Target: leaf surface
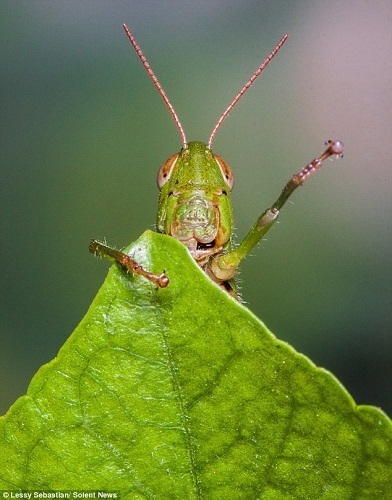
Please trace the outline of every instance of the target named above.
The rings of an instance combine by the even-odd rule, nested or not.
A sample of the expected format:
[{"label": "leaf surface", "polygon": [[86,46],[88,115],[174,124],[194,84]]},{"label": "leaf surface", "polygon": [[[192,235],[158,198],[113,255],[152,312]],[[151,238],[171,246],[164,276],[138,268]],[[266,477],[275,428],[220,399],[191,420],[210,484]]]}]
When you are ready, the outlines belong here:
[{"label": "leaf surface", "polygon": [[170,279],[169,287],[157,290],[143,278],[128,275],[116,265],[112,266],[106,280],[87,313],[54,360],[41,368],[31,382],[26,396],[19,398],[0,422],[0,489],[93,490],[118,490],[123,498],[142,499],[347,499],[386,498],[390,492],[392,426],[386,415],[375,407],[357,406],[341,384],[328,372],[317,367],[287,344],[276,339],[252,313],[209,281],[181,244],[172,238],[147,231],[130,249],[131,254],[153,273],[165,270]]}]

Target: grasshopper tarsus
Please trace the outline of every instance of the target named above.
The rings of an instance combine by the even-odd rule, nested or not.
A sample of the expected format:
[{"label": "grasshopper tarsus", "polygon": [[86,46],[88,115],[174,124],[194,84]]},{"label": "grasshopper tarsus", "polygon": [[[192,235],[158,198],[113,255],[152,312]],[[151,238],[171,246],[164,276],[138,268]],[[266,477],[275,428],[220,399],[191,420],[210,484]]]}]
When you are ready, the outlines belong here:
[{"label": "grasshopper tarsus", "polygon": [[338,140],[336,141],[330,140],[325,142],[328,147],[321,155],[313,160],[305,166],[297,173],[293,175],[293,176],[283,189],[281,194],[272,207],[280,210],[296,188],[301,185],[313,174],[320,169],[323,162],[328,158],[335,156],[338,158],[343,158],[344,146],[342,142]]},{"label": "grasshopper tarsus", "polygon": [[163,288],[167,287],[169,283],[170,282],[168,277],[166,276],[164,272],[162,274],[157,276],[157,280],[156,285],[157,283],[158,287]]},{"label": "grasshopper tarsus", "polygon": [[144,269],[140,264],[127,254],[121,251],[109,246],[105,243],[92,239],[89,246],[89,251],[99,257],[104,258],[112,262],[117,262],[127,271],[133,274],[137,274],[142,276],[153,283],[158,288],[163,288],[169,285],[169,279],[164,272],[158,275],[159,274],[152,273]]}]

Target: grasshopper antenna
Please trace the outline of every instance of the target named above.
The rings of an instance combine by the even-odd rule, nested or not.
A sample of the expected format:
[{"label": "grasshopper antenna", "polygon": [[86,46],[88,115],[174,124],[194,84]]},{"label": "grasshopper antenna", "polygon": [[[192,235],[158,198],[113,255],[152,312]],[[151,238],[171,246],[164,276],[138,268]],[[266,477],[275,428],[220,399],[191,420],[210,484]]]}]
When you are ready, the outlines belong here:
[{"label": "grasshopper antenna", "polygon": [[270,62],[278,52],[288,38],[287,34],[282,37],[280,41],[269,55],[253,74],[251,77],[241,89],[230,104],[226,109],[218,121],[213,130],[209,138],[208,144],[207,148],[211,150],[212,144],[213,141],[217,132],[226,118],[230,112],[245,93],[251,86],[257,78]]},{"label": "grasshopper antenna", "polygon": [[126,24],[123,24],[123,28],[128,38],[142,63],[150,78],[154,84],[165,103],[180,133],[182,142],[183,148],[187,148],[187,141],[186,136],[180,121],[173,107],[159,81],[143,53],[135,38],[129,29]]}]

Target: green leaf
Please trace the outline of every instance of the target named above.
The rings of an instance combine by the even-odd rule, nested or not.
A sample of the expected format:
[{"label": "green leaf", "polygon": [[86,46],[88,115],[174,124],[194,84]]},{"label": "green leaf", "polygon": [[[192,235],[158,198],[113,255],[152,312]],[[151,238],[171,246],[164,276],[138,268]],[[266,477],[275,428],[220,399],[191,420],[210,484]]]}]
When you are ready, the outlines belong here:
[{"label": "green leaf", "polygon": [[339,382],[328,372],[315,366],[305,357],[274,337],[252,313],[211,282],[190,257],[184,247],[172,238],[147,231],[132,247],[131,254],[154,273],[166,270],[171,282],[167,288],[158,290],[142,277],[128,275],[116,265],[112,267],[106,280],[86,315],[54,360],[41,368],[33,379],[26,395],[18,400],[0,422],[0,489],[90,490],[119,490],[124,497],[135,499],[344,499],[387,498],[390,489],[392,425],[385,414],[375,407],[357,406]]}]

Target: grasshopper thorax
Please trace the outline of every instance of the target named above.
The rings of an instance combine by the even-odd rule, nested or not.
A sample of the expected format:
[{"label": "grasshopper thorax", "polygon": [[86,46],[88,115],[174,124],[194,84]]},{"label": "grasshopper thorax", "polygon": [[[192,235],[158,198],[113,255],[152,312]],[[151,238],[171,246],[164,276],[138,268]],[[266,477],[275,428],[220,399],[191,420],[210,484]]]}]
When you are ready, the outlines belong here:
[{"label": "grasshopper thorax", "polygon": [[187,146],[164,162],[159,170],[157,180],[160,191],[157,220],[157,227],[158,231],[171,235],[182,242],[189,250],[196,260],[201,260],[221,251],[230,239],[233,227],[233,220],[230,193],[234,183],[232,170],[222,158],[212,152],[204,142],[190,142]]}]

